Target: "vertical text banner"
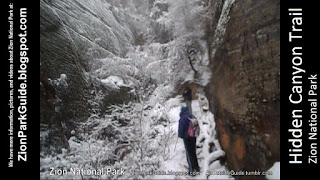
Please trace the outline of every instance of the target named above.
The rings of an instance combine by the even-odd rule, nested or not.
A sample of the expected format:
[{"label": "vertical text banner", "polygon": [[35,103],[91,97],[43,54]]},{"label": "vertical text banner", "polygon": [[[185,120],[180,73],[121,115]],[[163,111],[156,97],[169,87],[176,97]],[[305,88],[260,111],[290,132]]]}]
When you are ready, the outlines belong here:
[{"label": "vertical text banner", "polygon": [[2,78],[1,84],[4,89],[1,94],[2,98],[2,107],[1,119],[5,122],[2,126],[2,136],[4,141],[2,142],[4,149],[1,162],[4,172],[8,174],[11,178],[16,177],[38,177],[39,163],[39,59],[39,5],[25,2],[11,1],[8,0],[1,3],[1,18],[2,30],[1,34],[2,44],[1,48],[2,60],[1,66]]},{"label": "vertical text banner", "polygon": [[319,31],[316,26],[318,16],[316,7],[311,5],[304,1],[283,1],[281,4],[281,177],[290,179],[299,175],[307,174],[316,177],[319,168],[318,155],[317,151],[319,142],[317,129],[318,125],[318,79],[319,69],[317,55],[319,51],[317,43],[320,39],[318,35]]}]

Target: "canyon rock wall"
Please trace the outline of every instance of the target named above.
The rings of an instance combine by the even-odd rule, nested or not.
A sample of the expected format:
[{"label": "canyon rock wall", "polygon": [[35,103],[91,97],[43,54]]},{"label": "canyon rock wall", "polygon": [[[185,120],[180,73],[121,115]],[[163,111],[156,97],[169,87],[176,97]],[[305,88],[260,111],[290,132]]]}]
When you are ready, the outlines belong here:
[{"label": "canyon rock wall", "polygon": [[221,44],[217,46],[216,42],[209,42],[211,54],[210,59],[210,68],[212,72],[211,82],[206,86],[206,94],[210,102],[210,106],[215,115],[215,119],[217,124],[218,136],[223,149],[226,153],[227,163],[230,169],[235,170],[266,170],[271,167],[274,162],[280,160],[280,0],[264,0],[260,1],[246,0],[236,0],[233,5],[229,13],[230,18],[227,24],[225,33]]},{"label": "canyon rock wall", "polygon": [[[114,7],[110,7],[108,3],[104,3],[98,0],[84,1],[67,1],[41,0],[40,3],[40,126],[41,132],[47,132],[40,135],[41,152],[49,153],[52,152],[52,147],[59,151],[63,148],[68,148],[68,144],[67,139],[76,121],[82,121],[87,119],[89,115],[90,104],[87,102],[92,94],[92,90],[98,89],[102,86],[98,81],[91,78],[88,72],[98,66],[99,68],[99,62],[95,61],[96,59],[114,56],[124,56],[127,51],[127,47],[135,42],[133,28],[122,19],[124,15],[117,11]],[[107,89],[105,93],[109,95],[105,103],[122,103],[129,98],[126,93],[129,90],[123,90],[115,92]]]}]

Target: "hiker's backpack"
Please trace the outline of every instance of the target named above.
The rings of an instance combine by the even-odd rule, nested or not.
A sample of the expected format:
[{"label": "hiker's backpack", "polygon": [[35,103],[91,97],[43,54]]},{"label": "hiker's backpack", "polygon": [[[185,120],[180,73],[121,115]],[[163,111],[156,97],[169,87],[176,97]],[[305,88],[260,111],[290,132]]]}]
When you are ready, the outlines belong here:
[{"label": "hiker's backpack", "polygon": [[189,126],[187,132],[190,137],[194,137],[198,136],[199,132],[199,128],[198,123],[195,117],[191,118],[188,118],[190,122],[189,121]]}]

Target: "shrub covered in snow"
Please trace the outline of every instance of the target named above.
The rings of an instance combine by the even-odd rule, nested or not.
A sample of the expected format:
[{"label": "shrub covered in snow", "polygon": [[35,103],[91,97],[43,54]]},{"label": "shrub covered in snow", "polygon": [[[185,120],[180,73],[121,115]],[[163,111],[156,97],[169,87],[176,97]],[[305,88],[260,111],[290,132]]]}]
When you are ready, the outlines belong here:
[{"label": "shrub covered in snow", "polygon": [[[168,159],[169,155],[168,142],[175,134],[173,129],[169,127],[165,127],[169,121],[166,116],[163,108],[159,108],[160,105],[152,105],[145,102],[132,103],[110,106],[103,117],[93,114],[86,122],[78,123],[79,129],[72,133],[72,137],[68,141],[70,146],[69,150],[64,150],[62,154],[55,154],[48,156],[42,156],[40,159],[41,169],[40,178],[102,178],[106,178],[106,175],[98,176],[93,175],[83,176],[75,176],[70,173],[60,176],[51,176],[49,172],[51,167],[68,169],[73,168],[98,169],[110,167],[117,168],[124,168],[127,172],[140,171],[154,171],[158,169],[161,161]],[[113,175],[108,177],[125,179],[130,178],[146,178],[148,175],[138,174],[126,173],[123,175]]]}]

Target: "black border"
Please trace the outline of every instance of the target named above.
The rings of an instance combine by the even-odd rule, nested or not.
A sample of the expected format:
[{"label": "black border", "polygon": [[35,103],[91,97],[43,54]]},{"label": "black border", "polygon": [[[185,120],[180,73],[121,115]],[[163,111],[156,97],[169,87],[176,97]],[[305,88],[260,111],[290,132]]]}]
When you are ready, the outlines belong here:
[{"label": "black border", "polygon": [[[1,93],[1,106],[4,110],[1,114],[1,119],[5,123],[1,125],[2,129],[1,131],[4,141],[2,141],[5,148],[1,157],[1,164],[3,175],[11,179],[24,179],[26,178],[39,179],[39,169],[40,165],[39,156],[40,151],[39,136],[40,132],[39,117],[39,97],[40,79],[39,75],[40,71],[40,63],[39,50],[40,46],[39,31],[39,17],[40,11],[39,6],[29,1],[21,1],[8,0],[2,1],[1,8],[1,24],[2,26],[1,31],[2,47],[1,51],[2,57],[1,69],[2,79],[1,84],[5,89],[5,93]],[[27,45],[29,49],[28,52],[29,63],[27,65],[27,120],[27,161],[25,162],[17,162],[18,139],[16,134],[19,128],[16,119],[19,113],[15,112],[14,127],[14,166],[10,168],[8,166],[8,148],[9,150],[8,129],[9,125],[8,116],[9,109],[8,104],[9,97],[8,92],[9,92],[8,81],[8,67],[9,63],[8,60],[9,54],[7,50],[8,42],[8,18],[9,4],[13,2],[14,8],[14,68],[14,92],[16,97],[19,83],[17,79],[17,73],[19,65],[19,46],[20,44],[18,35],[19,31],[19,8],[27,8]],[[16,110],[18,105],[17,96],[14,100]]]},{"label": "black border", "polygon": [[[292,179],[296,179],[301,176],[316,177],[319,170],[319,164],[315,165],[308,164],[307,160],[309,151],[309,144],[308,135],[309,129],[308,122],[310,107],[307,101],[308,97],[308,92],[310,85],[308,78],[310,74],[319,74],[318,56],[319,48],[318,44],[319,40],[319,31],[317,25],[319,15],[317,5],[310,3],[312,2],[294,0],[290,1],[282,1],[280,6],[281,12],[281,19],[280,17],[281,24],[280,29],[281,27],[280,60],[281,64],[280,64],[281,100],[280,118],[281,130],[280,143],[281,141],[281,155],[280,172],[281,178]],[[289,96],[292,91],[292,60],[291,49],[295,46],[302,46],[303,56],[302,54],[303,63],[300,67],[306,71],[303,76],[303,94],[302,92],[303,100],[298,106],[289,102]],[[302,148],[303,152],[302,155],[302,164],[289,164],[289,150],[292,146],[287,140],[293,137],[288,131],[288,129],[292,128],[292,110],[302,109],[303,113],[302,121],[303,121],[302,129],[303,133],[302,140],[303,143]],[[301,39],[296,39],[289,43],[289,33],[292,28],[292,16],[290,16],[288,10],[290,8],[302,8],[302,15],[303,20],[302,29],[302,33],[299,33],[304,37]],[[319,139],[317,141],[319,145]]]}]

